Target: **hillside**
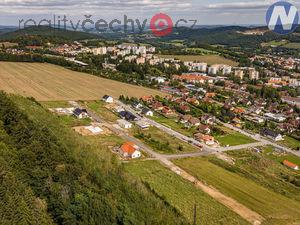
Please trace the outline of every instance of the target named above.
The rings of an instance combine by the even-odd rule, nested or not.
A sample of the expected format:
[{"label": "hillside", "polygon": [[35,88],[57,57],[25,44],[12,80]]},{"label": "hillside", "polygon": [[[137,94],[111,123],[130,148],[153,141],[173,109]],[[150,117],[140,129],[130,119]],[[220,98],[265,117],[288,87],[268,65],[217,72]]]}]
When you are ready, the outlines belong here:
[{"label": "hillside", "polygon": [[0,89],[9,93],[19,94],[28,97],[33,97],[40,101],[63,100],[96,100],[106,94],[108,94],[116,98],[125,94],[129,96],[140,98],[144,95],[162,95],[162,93],[156,90],[138,86],[123,83],[98,77],[83,73],[76,72],[57,66],[49,64],[33,63],[22,63],[0,62]]},{"label": "hillside", "polygon": [[71,40],[73,41],[77,40],[92,39],[99,38],[99,36],[95,34],[87,33],[83,32],[66,30],[62,29],[57,29],[46,26],[35,26],[33,27],[28,27],[24,29],[12,31],[13,32],[8,32],[0,33],[0,40],[13,40],[21,37],[32,36],[48,37],[59,38],[67,40]]},{"label": "hillside", "polygon": [[53,115],[36,101],[14,96],[9,96],[0,92],[0,192],[0,212],[1,224],[64,224],[68,225],[81,224],[95,224],[112,225],[129,224],[140,225],[149,224],[154,225],[158,224],[183,225],[188,224],[178,212],[155,195],[145,186],[134,178],[127,175],[115,157],[111,154],[108,146],[104,143],[96,144],[88,140],[80,138],[68,128],[62,124],[58,117]]}]

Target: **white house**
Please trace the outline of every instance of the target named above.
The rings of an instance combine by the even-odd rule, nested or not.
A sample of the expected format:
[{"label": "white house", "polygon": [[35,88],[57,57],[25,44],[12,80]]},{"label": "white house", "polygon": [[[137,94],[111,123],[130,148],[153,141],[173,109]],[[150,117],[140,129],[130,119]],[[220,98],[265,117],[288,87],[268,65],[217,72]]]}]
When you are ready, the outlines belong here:
[{"label": "white house", "polygon": [[139,152],[139,147],[135,144],[131,142],[127,142],[123,144],[120,149],[119,152],[123,158],[129,158],[133,159],[140,158],[142,155],[140,151]]},{"label": "white house", "polygon": [[127,129],[133,128],[132,127],[132,123],[129,122],[125,120],[121,119],[119,120],[117,120],[118,125],[122,128]]},{"label": "white house", "polygon": [[113,103],[114,101],[113,97],[106,95],[104,95],[102,99],[104,102],[109,103]]},{"label": "white house", "polygon": [[88,118],[89,116],[87,110],[85,109],[76,108],[73,112],[73,115],[77,117],[79,119]]},{"label": "white house", "polygon": [[142,113],[143,115],[153,117],[154,115],[153,111],[151,111],[151,110],[147,108],[143,108],[142,111]]}]

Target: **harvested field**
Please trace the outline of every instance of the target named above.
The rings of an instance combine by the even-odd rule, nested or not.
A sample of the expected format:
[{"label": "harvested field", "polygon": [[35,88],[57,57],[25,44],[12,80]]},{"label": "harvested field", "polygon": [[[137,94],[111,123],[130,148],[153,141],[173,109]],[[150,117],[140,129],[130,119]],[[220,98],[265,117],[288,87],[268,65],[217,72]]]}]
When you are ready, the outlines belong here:
[{"label": "harvested field", "polygon": [[73,71],[57,66],[49,64],[33,63],[0,62],[0,90],[10,93],[17,94],[28,97],[33,97],[39,101],[52,101],[75,100],[95,100],[100,99],[103,95],[107,94],[117,98],[122,94],[138,98],[144,95],[163,95],[161,92],[147,88],[136,86],[102,78],[87,74]]}]

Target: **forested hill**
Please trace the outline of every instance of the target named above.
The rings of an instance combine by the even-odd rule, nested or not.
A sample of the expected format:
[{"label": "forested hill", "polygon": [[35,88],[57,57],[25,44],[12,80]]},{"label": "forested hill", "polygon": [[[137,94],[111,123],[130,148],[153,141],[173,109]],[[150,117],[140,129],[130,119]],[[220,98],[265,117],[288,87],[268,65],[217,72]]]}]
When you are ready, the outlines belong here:
[{"label": "forested hill", "polygon": [[48,37],[57,38],[74,41],[79,40],[90,39],[94,39],[99,38],[99,35],[95,34],[77,31],[73,31],[67,30],[62,29],[52,28],[48,26],[31,26],[33,27],[28,27],[24,29],[19,29],[11,32],[7,32],[2,34],[2,36],[0,32],[0,40],[13,40],[21,37],[32,36]]},{"label": "forested hill", "polygon": [[57,116],[52,115],[37,102],[32,99],[26,99],[21,97],[9,96],[0,91],[0,214],[1,224],[63,224],[67,225],[82,224],[88,225],[95,224],[112,225],[116,224],[141,225],[154,225],[158,224],[167,225],[188,224],[175,209],[170,207],[143,184],[123,172],[123,168],[111,154],[100,149],[95,149],[80,139],[65,126],[63,126]]}]

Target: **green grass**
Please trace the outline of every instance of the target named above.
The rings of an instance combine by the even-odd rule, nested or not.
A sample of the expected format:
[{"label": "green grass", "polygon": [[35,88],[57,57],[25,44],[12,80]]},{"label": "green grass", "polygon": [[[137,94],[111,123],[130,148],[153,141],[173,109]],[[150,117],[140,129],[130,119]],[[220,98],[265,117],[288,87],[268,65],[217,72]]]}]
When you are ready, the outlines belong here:
[{"label": "green grass", "polygon": [[107,104],[102,101],[89,101],[91,102],[87,102],[86,106],[92,110],[96,113],[101,117],[107,121],[112,122],[116,122],[119,118],[118,116],[104,106]]},{"label": "green grass", "polygon": [[66,108],[73,107],[66,101],[48,101],[46,102],[41,102],[42,105],[46,108]]},{"label": "green grass", "polygon": [[278,41],[274,40],[272,41],[271,41],[267,43],[262,43],[262,46],[265,47],[269,47],[273,46],[277,47],[282,46],[287,44],[289,42],[286,40],[282,40]]},{"label": "green grass", "polygon": [[280,143],[294,150],[296,150],[300,149],[300,141],[299,141],[294,138],[289,136],[285,136],[284,139],[285,140],[280,142]]},{"label": "green grass", "polygon": [[209,64],[209,65],[216,64],[225,64],[233,66],[237,66],[238,64],[238,63],[232,60],[224,58],[224,57],[217,55],[158,55],[159,57],[166,58],[173,58],[178,59],[182,61],[194,61],[205,62]]},{"label": "green grass", "polygon": [[300,179],[300,172],[294,171],[288,168],[281,163],[286,159],[295,163],[300,162],[300,158],[289,154],[280,154],[273,151],[272,147],[265,147],[263,153],[257,153],[249,150],[231,151],[225,152],[235,160],[235,164],[231,165],[223,161],[212,159],[210,161],[220,166],[229,171],[234,172],[244,177],[252,180],[258,184],[263,186],[285,196],[295,200],[300,201],[300,186],[295,183],[295,179]]},{"label": "green grass", "polygon": [[285,160],[287,160],[298,165],[300,165],[300,157],[298,157],[290,153],[280,154],[275,152],[273,147],[272,146],[268,146],[263,148],[264,152],[263,152],[265,156],[271,159],[275,160],[280,163],[281,163]]},{"label": "green grass", "polygon": [[247,222],[245,221],[236,214],[224,206],[217,202],[205,193],[198,189],[191,183],[185,180],[162,166],[162,165],[155,161],[146,161],[142,162],[137,162],[125,164],[125,169],[131,174],[140,178],[145,183],[159,196],[169,204],[174,207],[192,223],[193,221],[193,212],[194,204],[196,204],[198,211],[197,224],[217,225],[221,224],[225,225],[230,224],[230,225],[239,224],[247,224]]},{"label": "green grass", "polygon": [[[145,130],[141,131],[140,129],[136,128],[132,131],[133,135],[140,139],[148,145],[154,150],[160,153],[165,154],[173,154],[178,153],[195,152],[200,150],[180,140],[168,134],[167,134],[155,127],[151,127],[147,130]],[[139,134],[143,134],[144,136],[139,135]]]},{"label": "green grass", "polygon": [[300,49],[300,43],[289,43],[283,46],[286,48],[295,49]]},{"label": "green grass", "polygon": [[152,119],[157,122],[170,128],[182,134],[187,136],[192,137],[195,131],[195,128],[191,128],[189,129],[185,128],[183,124],[176,122],[175,119],[171,118],[167,118],[161,115],[156,113],[151,119]]},{"label": "green grass", "polygon": [[290,224],[295,221],[300,222],[300,202],[288,198],[272,191],[248,179],[233,172],[228,171],[221,167],[209,162],[209,158],[191,158],[189,159],[184,159],[176,160],[175,163],[194,176],[214,187],[226,195],[230,196],[251,209],[259,213],[268,220],[272,218],[273,222],[268,221],[268,224],[280,224],[278,223]]},{"label": "green grass", "polygon": [[246,144],[253,143],[256,141],[244,135],[232,130],[225,127],[219,127],[227,134],[220,136],[215,136],[215,139],[219,142],[221,146],[225,146],[229,145],[230,146],[234,146]]}]

